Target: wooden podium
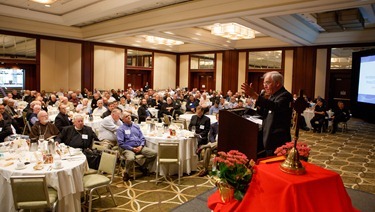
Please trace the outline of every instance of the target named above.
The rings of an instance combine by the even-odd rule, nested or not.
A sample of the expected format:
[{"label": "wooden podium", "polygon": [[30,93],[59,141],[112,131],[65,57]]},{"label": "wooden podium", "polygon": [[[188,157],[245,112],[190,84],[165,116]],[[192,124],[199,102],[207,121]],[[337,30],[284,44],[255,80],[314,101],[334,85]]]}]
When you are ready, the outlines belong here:
[{"label": "wooden podium", "polygon": [[[252,159],[256,161],[258,157],[257,154],[259,150],[258,143],[259,125],[247,119],[242,117],[243,114],[254,115],[256,111],[245,109],[235,109],[231,110],[220,110],[219,115],[220,124],[219,125],[218,151],[222,151],[227,152],[231,150],[237,150],[243,153],[247,156],[249,160]],[[260,142],[259,145],[264,146]]]}]

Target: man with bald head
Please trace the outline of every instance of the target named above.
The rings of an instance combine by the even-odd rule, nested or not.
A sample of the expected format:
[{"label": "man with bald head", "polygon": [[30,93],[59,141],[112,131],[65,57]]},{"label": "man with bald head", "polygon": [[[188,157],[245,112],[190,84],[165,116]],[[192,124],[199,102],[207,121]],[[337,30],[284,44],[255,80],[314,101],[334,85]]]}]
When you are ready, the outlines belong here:
[{"label": "man with bald head", "polygon": [[73,125],[63,128],[63,129],[56,139],[59,143],[63,143],[71,147],[84,149],[91,148],[92,144],[93,139],[94,140],[98,141],[98,139],[91,127],[87,126],[84,125],[84,117],[80,114],[77,115],[73,117]]},{"label": "man with bald head", "polygon": [[263,117],[262,132],[263,130],[263,146],[267,157],[268,156],[273,156],[276,148],[291,140],[290,127],[291,125],[292,109],[291,105],[293,100],[293,97],[291,93],[287,91],[283,85],[284,81],[283,76],[278,71],[275,71],[264,73],[264,83],[263,81],[264,90],[259,94],[253,89],[252,84],[248,85],[244,83],[241,88],[252,98],[257,100],[256,105],[262,111]]},{"label": "man with bald head", "polygon": [[139,154],[144,155],[146,159],[145,163],[141,166],[141,170],[144,176],[149,175],[148,166],[149,164],[154,162],[157,154],[156,151],[145,146],[146,145],[145,141],[146,141],[138,125],[132,123],[131,114],[127,112],[123,112],[122,117],[123,124],[117,131],[117,137],[120,154],[124,155],[126,159],[125,167],[125,171],[123,174],[123,181],[127,181],[130,179],[128,174],[133,164],[135,159],[135,155]]},{"label": "man with bald head", "polygon": [[29,135],[31,142],[35,142],[39,139],[47,139],[58,135],[59,133],[59,131],[57,127],[53,124],[49,122],[49,120],[48,113],[42,110],[38,113],[37,117],[39,121],[37,121],[33,127],[32,126],[31,131]]}]

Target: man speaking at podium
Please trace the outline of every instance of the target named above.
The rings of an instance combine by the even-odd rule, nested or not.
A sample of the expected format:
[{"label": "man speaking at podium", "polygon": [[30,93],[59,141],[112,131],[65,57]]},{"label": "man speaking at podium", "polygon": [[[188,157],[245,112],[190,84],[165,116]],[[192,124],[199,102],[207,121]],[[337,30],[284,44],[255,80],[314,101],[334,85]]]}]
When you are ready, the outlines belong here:
[{"label": "man speaking at podium", "polygon": [[264,88],[260,94],[256,93],[251,82],[248,86],[245,82],[241,87],[245,92],[245,93],[254,99],[257,99],[256,105],[262,112],[262,117],[263,121],[262,125],[263,137],[263,145],[265,150],[266,156],[273,156],[276,148],[292,140],[291,139],[290,129],[291,123],[292,109],[291,105],[294,97],[285,88],[283,84],[284,83],[283,76],[278,71],[275,71],[264,73],[264,80],[263,84]]}]

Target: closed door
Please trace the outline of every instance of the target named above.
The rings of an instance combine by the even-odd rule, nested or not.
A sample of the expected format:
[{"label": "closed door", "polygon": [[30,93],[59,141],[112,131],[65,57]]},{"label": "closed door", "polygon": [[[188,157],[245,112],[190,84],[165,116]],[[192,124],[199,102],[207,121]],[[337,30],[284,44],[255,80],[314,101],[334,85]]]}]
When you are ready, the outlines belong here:
[{"label": "closed door", "polygon": [[130,87],[134,89],[139,89],[144,87],[147,81],[150,85],[150,73],[148,72],[141,72],[132,70],[130,71],[128,70],[125,81],[125,87],[128,88]]},{"label": "closed door", "polygon": [[210,89],[215,90],[215,84],[214,73],[212,72],[194,72],[196,73],[191,73],[190,83],[190,87],[193,88],[197,88],[201,91],[208,90]]}]

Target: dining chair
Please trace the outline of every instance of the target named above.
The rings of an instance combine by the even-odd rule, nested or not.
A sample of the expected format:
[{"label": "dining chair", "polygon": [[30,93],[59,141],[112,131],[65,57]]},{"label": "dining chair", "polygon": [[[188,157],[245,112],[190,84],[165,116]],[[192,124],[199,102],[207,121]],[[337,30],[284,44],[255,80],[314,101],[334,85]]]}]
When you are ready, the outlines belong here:
[{"label": "dining chair", "polygon": [[47,186],[46,179],[45,175],[33,175],[29,176],[11,176],[10,178],[13,198],[14,204],[16,210],[26,209],[30,210],[39,209],[52,209],[52,211],[55,211],[58,199],[57,191],[54,189]]},{"label": "dining chair", "polygon": [[[132,165],[133,174],[133,178],[135,181],[136,177],[136,174],[135,170],[139,165],[141,162],[142,161],[146,159],[144,155],[138,154],[139,155],[135,155],[135,157],[134,161]],[[121,164],[124,163],[124,164],[126,163],[126,159],[125,156],[121,155],[120,156],[120,160],[119,164],[118,173],[123,173],[119,170],[121,169]]]},{"label": "dining chair", "polygon": [[[92,209],[92,193],[98,189],[101,188],[106,188],[107,192],[109,192],[113,201],[115,206],[117,206],[112,192],[109,186],[112,182],[114,178],[114,175],[116,167],[117,157],[117,153],[116,151],[108,150],[103,150],[98,170],[96,174],[92,174],[86,175],[83,176],[83,181],[86,197],[86,202],[87,200],[87,193],[89,196],[89,207],[88,211],[90,212]],[[112,176],[109,178],[102,173],[110,174]],[[100,194],[98,198],[101,198]]]},{"label": "dining chair", "polygon": [[31,128],[30,124],[27,120],[26,116],[27,114],[26,112],[22,112],[22,116],[24,124],[23,135],[27,135],[31,132]]},{"label": "dining chair", "polygon": [[[181,170],[181,163],[179,153],[179,143],[177,142],[159,142],[158,145],[158,152],[156,162],[156,185],[158,182],[158,174],[160,171],[160,165],[163,164],[174,164],[174,163],[178,165],[178,184],[180,184]],[[163,174],[169,174],[169,166],[167,171],[168,172]]]},{"label": "dining chair", "polygon": [[186,119],[180,118],[177,120],[172,120],[172,123],[179,123],[183,125],[183,129],[187,129],[187,123]]}]

